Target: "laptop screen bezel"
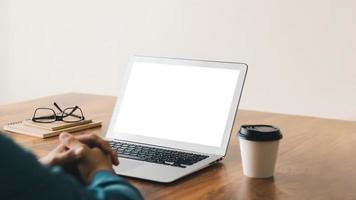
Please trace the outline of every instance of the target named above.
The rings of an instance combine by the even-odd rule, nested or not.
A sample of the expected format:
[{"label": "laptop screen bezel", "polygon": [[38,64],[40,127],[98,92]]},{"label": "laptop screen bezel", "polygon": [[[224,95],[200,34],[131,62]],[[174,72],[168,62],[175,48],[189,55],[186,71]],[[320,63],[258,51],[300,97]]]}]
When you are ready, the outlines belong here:
[{"label": "laptop screen bezel", "polygon": [[[109,127],[106,136],[109,139],[115,139],[128,141],[159,146],[166,147],[210,154],[225,156],[233,127],[235,118],[240,100],[245,80],[248,67],[246,64],[242,63],[225,62],[215,61],[195,60],[172,58],[153,57],[141,56],[132,56],[129,61],[124,75],[119,86],[119,91]],[[116,120],[121,106],[121,102],[125,93],[125,89],[129,79],[132,67],[134,62],[163,63],[177,65],[187,65],[203,67],[234,69],[240,70],[238,80],[235,89],[232,102],[230,108],[226,125],[222,141],[219,147],[210,146],[193,143],[174,141],[165,139],[155,138],[127,133],[117,132],[114,129]]]}]

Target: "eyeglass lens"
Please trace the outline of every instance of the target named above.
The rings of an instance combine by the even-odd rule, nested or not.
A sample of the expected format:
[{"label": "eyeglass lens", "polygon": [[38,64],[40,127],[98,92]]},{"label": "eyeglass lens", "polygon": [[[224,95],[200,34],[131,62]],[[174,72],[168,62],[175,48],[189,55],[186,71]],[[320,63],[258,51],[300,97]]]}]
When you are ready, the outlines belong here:
[{"label": "eyeglass lens", "polygon": [[56,121],[56,117],[55,112],[51,109],[43,108],[39,108],[35,110],[34,117],[35,121],[40,122],[42,122],[47,123]]},{"label": "eyeglass lens", "polygon": [[63,111],[62,117],[63,121],[68,122],[75,122],[83,120],[84,118],[83,114],[80,108],[78,107],[69,107],[71,108],[67,108],[64,110]]}]

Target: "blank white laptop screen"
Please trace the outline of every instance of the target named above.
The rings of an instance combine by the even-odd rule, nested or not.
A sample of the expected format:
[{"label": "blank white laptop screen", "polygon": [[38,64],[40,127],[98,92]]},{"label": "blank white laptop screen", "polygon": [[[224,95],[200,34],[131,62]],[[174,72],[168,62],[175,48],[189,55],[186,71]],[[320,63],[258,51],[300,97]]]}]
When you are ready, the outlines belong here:
[{"label": "blank white laptop screen", "polygon": [[234,93],[239,76],[240,70],[236,69],[217,68],[156,63],[138,62],[134,62],[131,71],[125,91],[114,126],[115,133],[123,133],[162,139],[219,147],[222,141]]}]

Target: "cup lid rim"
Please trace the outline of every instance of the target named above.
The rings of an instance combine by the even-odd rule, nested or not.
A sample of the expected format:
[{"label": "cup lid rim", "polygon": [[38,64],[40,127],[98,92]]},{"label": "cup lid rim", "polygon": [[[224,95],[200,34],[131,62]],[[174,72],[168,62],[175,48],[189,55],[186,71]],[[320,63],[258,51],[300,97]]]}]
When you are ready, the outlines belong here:
[{"label": "cup lid rim", "polygon": [[239,133],[239,137],[246,140],[255,141],[276,141],[282,139],[283,137],[280,131],[280,129],[274,126],[270,125],[259,124],[255,124],[253,125],[242,125],[240,128]]}]

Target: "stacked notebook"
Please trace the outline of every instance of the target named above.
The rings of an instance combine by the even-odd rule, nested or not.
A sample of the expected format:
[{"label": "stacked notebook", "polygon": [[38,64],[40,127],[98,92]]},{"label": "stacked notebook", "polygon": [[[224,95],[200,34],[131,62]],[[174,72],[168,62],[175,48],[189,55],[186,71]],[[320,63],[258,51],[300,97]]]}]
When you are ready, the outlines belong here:
[{"label": "stacked notebook", "polygon": [[100,127],[102,123],[97,121],[90,120],[90,119],[77,122],[73,122],[69,123],[68,122],[58,121],[51,123],[43,123],[33,122],[33,121],[29,119],[27,120],[15,122],[10,123],[4,126],[4,130],[16,133],[28,135],[43,138],[45,138],[59,135],[62,132],[74,132],[92,128],[99,127]]}]

